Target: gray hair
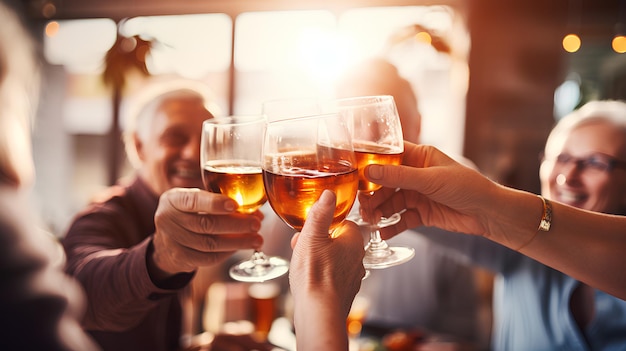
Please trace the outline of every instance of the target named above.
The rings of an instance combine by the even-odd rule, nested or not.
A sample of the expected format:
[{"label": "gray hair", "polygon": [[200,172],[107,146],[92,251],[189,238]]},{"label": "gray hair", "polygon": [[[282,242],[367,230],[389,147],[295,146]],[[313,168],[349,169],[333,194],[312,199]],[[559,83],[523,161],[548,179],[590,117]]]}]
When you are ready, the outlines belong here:
[{"label": "gray hair", "polygon": [[144,142],[148,139],[154,118],[165,102],[174,99],[192,98],[202,100],[207,110],[215,116],[221,115],[221,110],[207,86],[200,82],[185,80],[178,80],[155,83],[141,90],[139,94],[130,102],[128,108],[125,128],[123,136],[127,156],[133,166],[138,167],[140,164],[135,142],[138,140]]}]

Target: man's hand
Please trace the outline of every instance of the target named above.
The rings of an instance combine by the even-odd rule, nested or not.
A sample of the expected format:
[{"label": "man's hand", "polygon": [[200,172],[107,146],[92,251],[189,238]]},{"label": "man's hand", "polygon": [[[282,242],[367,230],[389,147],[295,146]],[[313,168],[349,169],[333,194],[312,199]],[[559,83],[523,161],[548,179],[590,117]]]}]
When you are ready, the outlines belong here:
[{"label": "man's hand", "polygon": [[263,215],[259,212],[249,215],[236,212],[237,202],[223,195],[212,193],[198,189],[173,188],[162,194],[155,216],[156,231],[153,238],[154,252],[148,259],[151,277],[158,281],[178,273],[191,272],[202,266],[214,265],[221,262],[238,250],[251,249],[261,247],[263,239],[258,233]]}]

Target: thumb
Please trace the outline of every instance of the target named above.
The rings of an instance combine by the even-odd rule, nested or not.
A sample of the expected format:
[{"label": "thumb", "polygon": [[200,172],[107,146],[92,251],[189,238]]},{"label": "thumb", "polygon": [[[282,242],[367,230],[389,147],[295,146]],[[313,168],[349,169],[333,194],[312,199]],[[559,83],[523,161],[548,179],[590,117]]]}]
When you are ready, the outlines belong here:
[{"label": "thumb", "polygon": [[336,196],[331,190],[324,190],[317,202],[311,207],[301,233],[300,238],[305,237],[316,238],[314,237],[325,238],[329,238],[329,229],[334,215],[336,200]]}]

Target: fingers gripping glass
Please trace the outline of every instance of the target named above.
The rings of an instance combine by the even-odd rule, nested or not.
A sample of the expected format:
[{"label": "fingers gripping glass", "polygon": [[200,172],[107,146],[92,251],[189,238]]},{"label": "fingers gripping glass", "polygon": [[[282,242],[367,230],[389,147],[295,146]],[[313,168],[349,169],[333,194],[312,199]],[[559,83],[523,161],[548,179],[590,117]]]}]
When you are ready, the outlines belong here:
[{"label": "fingers gripping glass", "polygon": [[[351,121],[351,133],[359,170],[359,192],[372,193],[381,187],[377,184],[369,182],[365,177],[364,172],[365,167],[370,164],[400,164],[404,150],[403,138],[400,120],[393,97],[386,95],[379,96],[369,96],[341,99],[337,100],[335,108],[343,115]],[[370,231],[370,239],[367,245],[364,260],[364,268],[369,269],[377,269],[386,268],[406,262],[412,258],[415,252],[413,248],[399,246],[391,247],[381,239],[379,229],[399,222],[401,218],[401,213],[396,213],[388,218],[382,218],[376,223],[368,223],[358,215],[349,217],[357,224],[368,227]]]},{"label": "fingers gripping glass", "polygon": [[[223,194],[235,200],[239,204],[238,211],[242,213],[252,213],[259,209],[266,201],[261,168],[261,149],[263,137],[263,130],[266,122],[264,116],[232,116],[206,120],[203,124],[201,140],[201,161],[203,182],[206,190],[211,192]],[[266,256],[261,250],[256,250],[251,258],[241,262],[232,267],[229,272],[233,279],[246,282],[261,282],[281,276],[287,272],[289,263],[283,258]]]}]

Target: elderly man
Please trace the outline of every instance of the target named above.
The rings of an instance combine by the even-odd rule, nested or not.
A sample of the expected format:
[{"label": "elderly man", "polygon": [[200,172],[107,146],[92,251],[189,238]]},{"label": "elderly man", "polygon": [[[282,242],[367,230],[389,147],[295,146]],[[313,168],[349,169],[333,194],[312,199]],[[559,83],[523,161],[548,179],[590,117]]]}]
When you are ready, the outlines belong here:
[{"label": "elderly man", "polygon": [[258,233],[262,217],[259,213],[248,215],[236,213],[236,202],[222,195],[202,192],[201,197],[197,193],[202,186],[199,153],[202,121],[214,117],[207,108],[207,100],[201,90],[192,85],[170,84],[146,91],[147,96],[129,123],[126,132],[127,151],[137,170],[135,177],[128,183],[113,186],[101,197],[76,216],[63,241],[68,260],[67,271],[82,283],[88,298],[88,307],[83,326],[105,350],[178,350],[181,346],[181,300],[198,268],[218,265],[238,250],[256,248],[262,244],[262,238]]}]

